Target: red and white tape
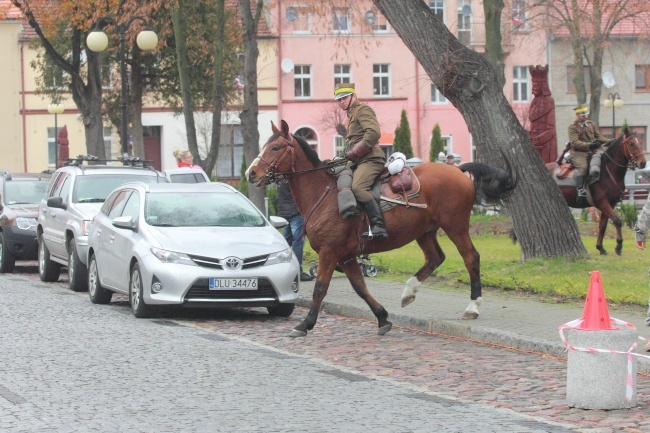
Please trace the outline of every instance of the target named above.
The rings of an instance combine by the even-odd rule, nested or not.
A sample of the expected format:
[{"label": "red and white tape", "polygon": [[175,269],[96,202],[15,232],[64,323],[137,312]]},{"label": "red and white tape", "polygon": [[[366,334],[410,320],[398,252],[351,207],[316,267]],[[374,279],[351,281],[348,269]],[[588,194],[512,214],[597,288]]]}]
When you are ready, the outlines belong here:
[{"label": "red and white tape", "polygon": [[[637,340],[632,345],[628,351],[620,351],[608,349],[600,349],[588,347],[577,347],[569,344],[564,334],[564,330],[569,329],[577,329],[585,319],[580,318],[561,325],[558,329],[559,333],[564,345],[570,350],[595,353],[622,354],[626,354],[628,361],[627,365],[626,392],[626,401],[631,401],[633,394],[632,360],[634,356],[650,359],[650,356],[637,353],[635,351],[638,345],[639,340],[646,341],[650,341],[643,337],[639,336]],[[610,318],[611,323],[633,329],[637,329],[633,324],[611,317]]]}]

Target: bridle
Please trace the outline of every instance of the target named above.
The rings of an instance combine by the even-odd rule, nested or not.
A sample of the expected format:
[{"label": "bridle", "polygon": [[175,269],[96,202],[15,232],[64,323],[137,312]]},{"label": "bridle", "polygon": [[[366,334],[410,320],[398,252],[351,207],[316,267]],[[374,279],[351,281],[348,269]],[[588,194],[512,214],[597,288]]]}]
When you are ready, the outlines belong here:
[{"label": "bridle", "polygon": [[[604,155],[615,165],[620,168],[625,168],[633,170],[637,168],[638,164],[637,159],[643,155],[643,151],[639,148],[638,141],[636,135],[630,135],[624,139],[622,143],[624,147],[623,153],[625,157],[628,161],[627,165],[622,165],[617,163],[611,156],[604,152]],[[636,152],[633,152],[628,141],[632,141],[633,139],[635,143]]]},{"label": "bridle", "polygon": [[[329,170],[336,166],[345,165],[348,161],[344,159],[329,161],[321,166],[304,170],[296,171],[295,167],[296,151],[294,147],[296,145],[296,141],[293,135],[289,133],[289,137],[288,141],[282,134],[281,136],[286,143],[286,147],[279,156],[270,162],[263,158],[262,153],[256,158],[268,165],[265,175],[261,177],[257,183],[258,186],[264,180],[268,183],[277,183],[291,177],[311,172],[322,170]],[[278,165],[288,157],[290,158],[290,163],[291,171],[287,172],[278,172]],[[268,142],[267,146],[273,144]]]}]

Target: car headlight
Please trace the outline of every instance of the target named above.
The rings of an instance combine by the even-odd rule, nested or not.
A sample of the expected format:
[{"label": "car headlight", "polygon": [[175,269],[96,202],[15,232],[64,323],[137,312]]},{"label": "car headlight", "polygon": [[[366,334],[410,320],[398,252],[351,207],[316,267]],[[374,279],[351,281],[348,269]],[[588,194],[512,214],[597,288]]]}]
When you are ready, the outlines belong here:
[{"label": "car headlight", "polygon": [[150,250],[154,256],[156,256],[161,262],[166,263],[184,264],[185,265],[197,266],[195,262],[191,259],[186,254],[169,251],[154,247],[150,247]]},{"label": "car headlight", "polygon": [[15,221],[16,221],[16,225],[19,229],[24,230],[33,230],[36,228],[37,222],[36,218],[17,217]]},{"label": "car headlight", "polygon": [[291,247],[290,247],[282,251],[270,254],[267,260],[266,265],[290,262],[292,258],[293,252]]},{"label": "car headlight", "polygon": [[84,235],[88,237],[91,226],[91,222],[88,220],[84,220],[81,225],[81,230],[83,234]]}]

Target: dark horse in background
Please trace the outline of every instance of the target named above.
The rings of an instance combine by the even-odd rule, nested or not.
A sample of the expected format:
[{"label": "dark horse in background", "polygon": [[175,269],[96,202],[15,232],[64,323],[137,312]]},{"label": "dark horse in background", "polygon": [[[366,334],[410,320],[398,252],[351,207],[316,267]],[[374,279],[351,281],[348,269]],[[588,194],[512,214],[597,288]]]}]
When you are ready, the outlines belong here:
[{"label": "dark horse in background", "polygon": [[[459,250],[470,276],[471,290],[470,302],[462,318],[476,319],[481,301],[480,257],[469,236],[469,223],[471,210],[478,193],[490,200],[499,200],[508,196],[517,184],[508,171],[480,163],[468,163],[460,168],[445,164],[427,163],[412,168],[421,183],[419,195],[408,202],[426,204],[426,208],[398,205],[384,213],[389,238],[370,240],[360,237],[367,225],[365,214],[344,220],[338,209],[336,178],[328,168],[332,164],[320,161],[317,154],[302,138],[292,135],[286,122],[282,120],[280,132],[273,124],[273,134],[247,170],[247,177],[251,183],[260,186],[285,179],[289,182],[292,193],[305,221],[306,232],[311,246],[318,254],[318,271],[311,307],[305,319],[290,332],[293,337],[304,336],[314,327],[334,270],[338,264],[346,274],[354,290],[368,305],[378,320],[379,334],[383,335],[393,327],[387,319],[388,313],[369,293],[356,258],[360,254],[370,254],[399,248],[415,240],[423,251],[425,262],[416,274],[407,281],[402,300],[402,307],[412,302],[420,285],[444,261],[445,256],[437,240],[437,231],[441,227]],[[472,173],[473,181],[461,170]]]},{"label": "dark horse in background", "polygon": [[602,256],[608,252],[603,248],[603,240],[610,218],[616,227],[617,239],[616,253],[621,256],[623,240],[621,228],[622,222],[619,216],[614,212],[615,205],[623,199],[625,191],[624,179],[628,168],[634,169],[636,167],[644,168],[646,163],[644,152],[640,146],[636,135],[625,127],[622,135],[608,143],[601,157],[601,169],[599,181],[587,187],[591,203],[577,202],[577,196],[575,184],[571,173],[566,180],[560,180],[554,175],[557,164],[553,163],[545,164],[558,185],[569,207],[578,208],[596,207],[601,212],[601,216],[596,246]]}]

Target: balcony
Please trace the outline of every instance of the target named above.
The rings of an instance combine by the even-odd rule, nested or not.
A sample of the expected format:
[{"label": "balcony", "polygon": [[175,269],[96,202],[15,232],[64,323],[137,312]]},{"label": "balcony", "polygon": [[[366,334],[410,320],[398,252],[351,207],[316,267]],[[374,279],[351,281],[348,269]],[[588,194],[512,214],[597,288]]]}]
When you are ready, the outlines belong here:
[{"label": "balcony", "polygon": [[[456,29],[456,35],[460,42],[479,53],[485,53],[485,43],[486,35],[484,22],[474,22],[466,29]],[[513,33],[508,22],[502,23],[502,48],[505,53],[509,53],[513,50],[512,43],[512,39]]]}]

